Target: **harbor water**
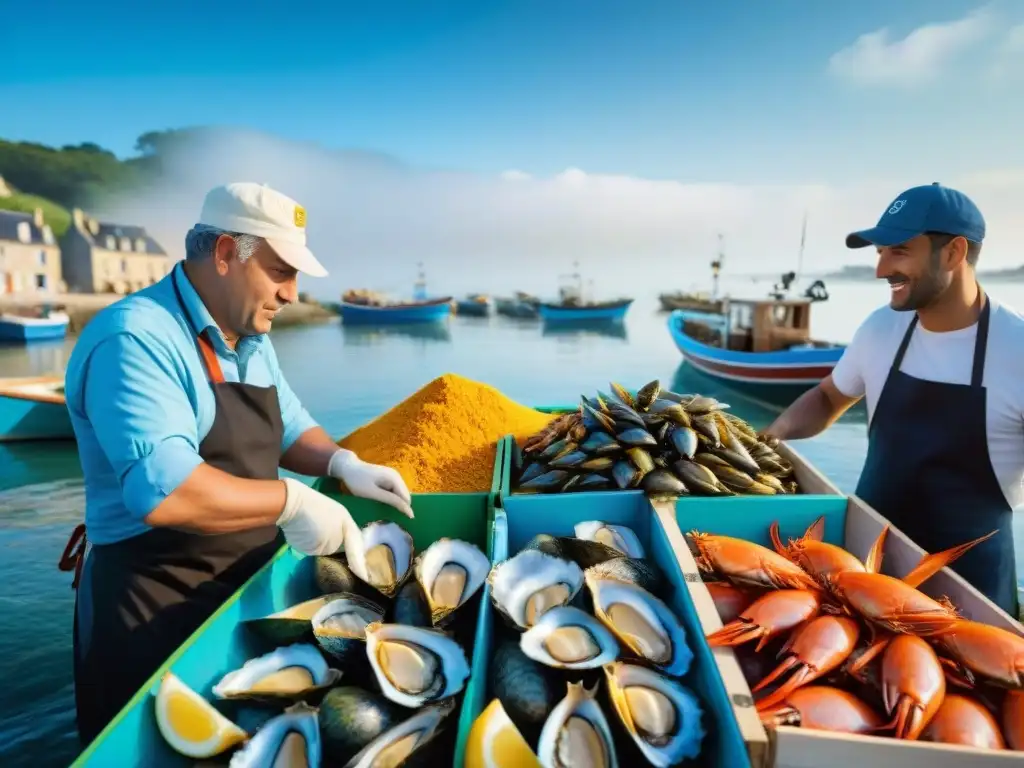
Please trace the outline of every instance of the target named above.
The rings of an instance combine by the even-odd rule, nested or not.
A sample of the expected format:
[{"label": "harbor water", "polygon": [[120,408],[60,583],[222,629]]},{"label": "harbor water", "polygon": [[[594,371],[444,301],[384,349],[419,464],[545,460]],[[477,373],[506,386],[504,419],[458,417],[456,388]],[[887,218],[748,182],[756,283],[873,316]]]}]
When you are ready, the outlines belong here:
[{"label": "harbor water", "polygon": [[[655,296],[639,296],[621,329],[545,329],[538,321],[455,317],[443,326],[345,329],[339,322],[278,330],[271,334],[286,377],[307,408],[332,436],[340,437],[389,408],[437,376],[451,372],[491,384],[513,399],[529,404],[575,403],[580,394],[608,389],[610,380],[635,388],[656,377],[676,391],[697,391],[729,402],[733,411],[759,428],[766,426],[778,411],[725,389],[685,365],[671,340]],[[74,719],[71,640],[74,597],[70,574],[58,571],[57,563],[73,527],[81,521],[84,497],[79,463],[74,443],[0,446],[0,682],[0,766],[67,766],[79,751]],[[846,492],[853,492],[867,449],[864,407],[856,407],[822,436],[793,444]],[[813,307],[812,332],[816,338],[848,342],[861,319],[889,298],[885,283],[830,283],[831,300]],[[28,348],[0,348],[0,376],[14,376],[61,372],[75,341],[71,338],[62,343],[41,344]],[[1024,307],[1024,284],[995,284],[989,289],[1000,301],[1018,308]],[[722,286],[736,296],[764,296],[770,284],[746,281]],[[1018,560],[1024,559],[1024,539],[1017,528]]]}]

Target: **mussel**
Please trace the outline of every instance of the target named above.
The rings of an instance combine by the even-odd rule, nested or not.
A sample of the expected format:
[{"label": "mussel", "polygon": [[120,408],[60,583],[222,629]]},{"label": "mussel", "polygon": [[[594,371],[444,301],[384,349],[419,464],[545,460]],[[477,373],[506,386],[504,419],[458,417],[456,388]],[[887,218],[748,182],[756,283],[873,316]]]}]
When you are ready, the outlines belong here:
[{"label": "mussel", "polygon": [[403,766],[412,755],[434,739],[444,726],[448,717],[455,709],[454,700],[448,699],[423,708],[415,714],[384,732],[365,747],[347,764],[353,768],[385,768],[391,766]]},{"label": "mussel", "polygon": [[416,560],[415,573],[431,611],[431,618],[435,625],[442,624],[456,610],[465,603],[482,587],[488,576],[491,565],[486,555],[476,545],[457,539],[441,538],[429,546]]},{"label": "mussel", "polygon": [[604,667],[609,696],[619,719],[643,755],[651,765],[667,768],[698,756],[705,733],[700,704],[693,694],[677,681],[644,667],[620,662],[614,662]]},{"label": "mussel", "polygon": [[330,668],[317,648],[310,644],[302,643],[279,648],[267,654],[246,661],[243,666],[226,674],[212,689],[213,696],[223,699],[281,700],[295,700],[330,687],[340,679],[342,673],[336,669]]},{"label": "mussel", "polygon": [[694,654],[687,644],[685,631],[676,615],[660,599],[641,587],[613,579],[600,577],[588,571],[586,575],[586,582],[592,597],[595,615],[605,623],[623,645],[637,657],[659,668],[670,675],[681,676],[688,672]]},{"label": "mussel", "polygon": [[614,636],[602,623],[581,609],[564,605],[553,608],[545,613],[538,622],[520,637],[520,646],[527,657],[551,667],[565,669],[588,669],[600,667],[618,657],[619,647]]},{"label": "mussel", "polygon": [[470,674],[470,668],[465,651],[449,634],[440,630],[394,624],[373,623],[366,628],[367,655],[382,691],[389,699],[403,706],[413,708],[457,694],[463,687]]},{"label": "mussel", "polygon": [[495,565],[487,576],[491,587],[491,598],[498,611],[520,628],[527,629],[534,625],[546,611],[558,605],[568,604],[576,595],[583,585],[583,571],[576,563],[547,554],[537,549],[524,549],[511,558]]},{"label": "mussel", "polygon": [[342,595],[337,592],[305,601],[264,617],[246,620],[241,623],[260,637],[277,645],[288,645],[309,639],[312,618],[323,606]]},{"label": "mussel", "polygon": [[375,521],[360,529],[351,528],[346,534],[345,549],[349,568],[357,577],[389,598],[393,597],[411,572],[413,563],[414,547],[412,536],[395,522]]}]

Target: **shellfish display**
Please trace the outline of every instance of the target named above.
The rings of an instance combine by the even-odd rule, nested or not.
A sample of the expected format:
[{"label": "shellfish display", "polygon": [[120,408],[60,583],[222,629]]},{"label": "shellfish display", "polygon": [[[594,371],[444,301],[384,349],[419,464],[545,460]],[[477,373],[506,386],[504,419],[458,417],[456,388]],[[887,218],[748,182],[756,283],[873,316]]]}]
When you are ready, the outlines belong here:
[{"label": "shellfish display", "polygon": [[505,747],[517,754],[517,765],[567,766],[674,765],[699,754],[705,735],[704,710],[699,700],[679,678],[688,673],[693,657],[684,626],[660,591],[667,583],[657,564],[648,558],[642,541],[632,528],[596,520],[576,524],[572,536],[539,534],[509,558],[494,565],[490,571],[491,606],[502,621],[494,621],[495,644],[488,669],[487,694],[490,701],[473,724],[467,745],[466,766],[505,764],[497,758]]},{"label": "shellfish display", "polygon": [[917,588],[988,536],[925,556],[902,578],[881,573],[888,526],[883,527],[863,562],[841,546],[824,541],[825,518],[813,521],[799,537],[784,544],[776,521],[765,527],[768,545],[708,532],[692,531],[689,535],[697,560],[725,626],[707,634],[711,646],[733,646],[753,694],[758,712],[766,727],[790,726],[912,741],[922,740],[1000,750],[1012,748],[1011,732],[1024,720],[1018,715],[1000,725],[1000,716],[1024,689],[1024,638],[1005,629],[963,619],[947,597],[936,601]]},{"label": "shellfish display", "polygon": [[[519,445],[513,445],[512,487],[515,494],[629,490],[641,490],[653,497],[800,494],[792,463],[775,451],[779,443],[773,438],[763,438],[746,421],[728,412],[729,405],[699,394],[679,394],[663,388],[656,379],[641,387],[635,395],[616,383],[611,384],[612,395],[600,392],[594,397],[581,396],[578,408],[559,417]],[[610,544],[614,529],[600,524],[592,530],[608,539],[591,539],[589,526],[577,531],[577,536]],[[641,392],[655,393],[654,398],[640,396]]]},{"label": "shellfish display", "polygon": [[[216,758],[234,768],[348,766],[451,765],[455,747],[457,715],[470,673],[470,657],[484,585],[491,569],[490,559],[475,543],[442,537],[418,554],[412,536],[397,523],[379,521],[347,530],[344,553],[311,558],[296,586],[304,599],[266,615],[238,622],[252,656],[233,662],[211,688],[210,702],[170,672],[155,693],[157,725],[168,747],[192,759]],[[221,702],[230,702],[230,716],[217,709]],[[310,583],[324,594],[307,595]]]}]

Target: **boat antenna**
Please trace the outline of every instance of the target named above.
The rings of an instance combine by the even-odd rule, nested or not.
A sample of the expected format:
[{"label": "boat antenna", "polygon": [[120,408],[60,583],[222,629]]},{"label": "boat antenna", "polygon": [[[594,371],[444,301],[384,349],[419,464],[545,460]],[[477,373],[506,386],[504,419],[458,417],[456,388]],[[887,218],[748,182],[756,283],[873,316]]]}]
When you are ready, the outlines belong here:
[{"label": "boat antenna", "polygon": [[422,262],[418,262],[417,266],[418,270],[417,280],[414,285],[414,299],[420,301],[426,299],[426,282],[425,273]]},{"label": "boat antenna", "polygon": [[723,235],[719,232],[718,237],[718,253],[716,259],[711,262],[712,276],[712,300],[718,299],[719,277],[724,261]]},{"label": "boat antenna", "polygon": [[806,239],[807,222],[808,216],[805,210],[803,219],[800,244],[798,258],[798,265],[796,273],[797,280],[802,273],[802,266],[804,255]]}]

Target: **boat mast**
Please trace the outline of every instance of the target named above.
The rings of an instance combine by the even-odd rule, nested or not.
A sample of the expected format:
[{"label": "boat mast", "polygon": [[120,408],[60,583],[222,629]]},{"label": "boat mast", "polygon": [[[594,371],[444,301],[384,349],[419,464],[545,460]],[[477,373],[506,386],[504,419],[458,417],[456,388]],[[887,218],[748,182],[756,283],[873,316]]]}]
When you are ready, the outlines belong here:
[{"label": "boat mast", "polygon": [[718,254],[716,259],[711,262],[713,282],[712,295],[712,300],[718,299],[719,276],[724,260],[723,236],[720,232],[718,235]]},{"label": "boat mast", "polygon": [[417,280],[414,284],[414,299],[418,301],[426,300],[426,280],[422,262],[418,262],[418,275]]},{"label": "boat mast", "polygon": [[801,236],[798,259],[798,265],[795,282],[799,281],[800,276],[802,272],[802,266],[804,254],[806,238],[807,220],[807,213],[805,210],[803,220]]}]

